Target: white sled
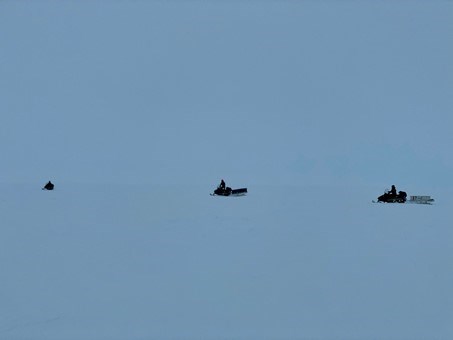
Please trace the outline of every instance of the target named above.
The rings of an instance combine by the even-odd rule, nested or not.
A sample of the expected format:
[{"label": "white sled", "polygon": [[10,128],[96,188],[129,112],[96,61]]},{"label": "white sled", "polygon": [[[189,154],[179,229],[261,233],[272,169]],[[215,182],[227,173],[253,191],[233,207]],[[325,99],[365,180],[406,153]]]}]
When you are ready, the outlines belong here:
[{"label": "white sled", "polygon": [[434,200],[431,196],[423,195],[413,195],[415,196],[410,196],[410,198],[407,202],[407,203],[420,204],[433,204]]}]

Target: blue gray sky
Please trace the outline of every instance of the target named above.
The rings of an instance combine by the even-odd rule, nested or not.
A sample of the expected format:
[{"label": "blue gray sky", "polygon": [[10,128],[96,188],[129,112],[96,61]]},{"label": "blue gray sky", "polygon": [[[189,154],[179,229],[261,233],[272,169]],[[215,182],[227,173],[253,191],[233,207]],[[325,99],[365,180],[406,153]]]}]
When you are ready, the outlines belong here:
[{"label": "blue gray sky", "polygon": [[84,182],[175,183],[216,184],[221,177],[234,184],[328,183],[396,185],[425,188],[451,184],[453,161],[451,157],[453,116],[453,1],[180,1],[0,1],[0,153],[3,157],[0,182],[42,182],[47,180]]}]

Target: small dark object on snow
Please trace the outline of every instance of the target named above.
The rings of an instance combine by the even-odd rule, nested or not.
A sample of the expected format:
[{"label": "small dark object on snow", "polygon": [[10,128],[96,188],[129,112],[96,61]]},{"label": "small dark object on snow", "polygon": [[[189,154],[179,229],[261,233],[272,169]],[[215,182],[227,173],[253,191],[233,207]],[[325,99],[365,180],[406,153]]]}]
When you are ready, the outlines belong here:
[{"label": "small dark object on snow", "polygon": [[224,180],[222,178],[220,185],[215,189],[213,194],[210,195],[228,196],[232,195],[233,196],[242,196],[246,194],[247,192],[247,188],[233,189],[230,187],[226,187]]},{"label": "small dark object on snow", "polygon": [[215,195],[228,196],[232,193],[232,189],[229,187],[227,187],[223,188],[219,186],[218,188],[214,190],[214,193]]},{"label": "small dark object on snow", "polygon": [[54,188],[54,184],[50,181],[41,189],[44,190],[53,190]]},{"label": "small dark object on snow", "polygon": [[396,195],[396,190],[394,186],[392,186],[392,190],[388,192],[387,192],[382,195],[378,197],[378,202],[389,203],[406,203],[407,193],[403,191],[399,191]]}]

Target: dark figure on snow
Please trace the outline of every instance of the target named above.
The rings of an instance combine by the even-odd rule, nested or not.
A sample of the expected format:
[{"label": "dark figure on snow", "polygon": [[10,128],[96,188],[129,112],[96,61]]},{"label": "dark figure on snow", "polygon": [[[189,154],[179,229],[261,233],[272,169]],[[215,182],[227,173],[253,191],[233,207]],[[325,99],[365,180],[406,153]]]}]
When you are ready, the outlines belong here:
[{"label": "dark figure on snow", "polygon": [[395,184],[394,186],[393,184],[391,190],[387,191],[382,195],[378,197],[378,202],[393,203],[406,203],[407,193],[403,191],[399,191],[397,195]]},{"label": "dark figure on snow", "polygon": [[53,190],[54,188],[54,184],[49,181],[43,188],[42,190]]},{"label": "dark figure on snow", "polygon": [[397,193],[395,185],[392,185],[391,190],[390,189],[389,193],[392,197],[396,197]]},{"label": "dark figure on snow", "polygon": [[224,180],[222,179],[219,185],[218,185],[217,189],[214,190],[214,194],[217,195],[228,196],[231,194],[232,190],[230,187],[226,187],[226,184]]}]

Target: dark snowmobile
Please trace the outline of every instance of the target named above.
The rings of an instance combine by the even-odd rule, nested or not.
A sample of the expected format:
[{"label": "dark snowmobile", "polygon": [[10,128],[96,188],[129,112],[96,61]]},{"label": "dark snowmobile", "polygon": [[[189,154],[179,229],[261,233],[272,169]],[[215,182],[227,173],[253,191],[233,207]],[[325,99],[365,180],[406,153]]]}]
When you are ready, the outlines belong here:
[{"label": "dark snowmobile", "polygon": [[218,188],[213,191],[215,192],[210,195],[215,196],[215,195],[220,196],[242,196],[246,195],[247,191],[247,188],[233,189],[232,189],[229,187],[227,187],[223,188],[219,186]]},{"label": "dark snowmobile", "polygon": [[41,189],[44,190],[53,190],[54,188],[54,184],[50,181]]},{"label": "dark snowmobile", "polygon": [[390,193],[392,192],[386,192],[382,195],[378,197],[378,202],[387,203],[406,203],[407,193],[403,191],[399,191],[397,195]]}]

